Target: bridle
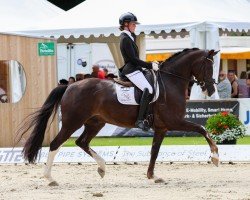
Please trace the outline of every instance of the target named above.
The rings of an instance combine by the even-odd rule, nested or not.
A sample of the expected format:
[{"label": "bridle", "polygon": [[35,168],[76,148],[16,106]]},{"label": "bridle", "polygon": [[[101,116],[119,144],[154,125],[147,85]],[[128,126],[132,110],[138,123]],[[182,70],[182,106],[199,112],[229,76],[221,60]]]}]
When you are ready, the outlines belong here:
[{"label": "bridle", "polygon": [[[197,84],[198,85],[200,85],[200,87],[204,87],[205,85],[210,83],[211,84],[217,84],[215,80],[216,79],[212,79],[212,81],[208,80],[201,80],[203,81],[195,80],[191,79],[183,77],[183,76],[170,72],[166,71],[160,69],[161,67],[164,63],[163,61],[159,66],[159,71],[158,69],[159,75],[161,71],[162,72],[169,75],[174,76],[181,79],[186,81],[189,82],[191,81]],[[214,61],[211,59],[205,56],[204,55],[204,59],[201,67],[199,68],[203,68],[203,66],[206,58],[207,61],[208,60],[214,64]]]},{"label": "bridle", "polygon": [[[161,83],[163,87],[164,93],[164,97],[166,101],[166,89],[162,79],[162,75],[161,72],[169,75],[174,76],[178,78],[187,81],[185,82],[189,82],[191,81],[197,84],[198,86],[199,84],[202,90],[203,90],[206,84],[218,84],[215,81],[215,79],[210,80],[212,81],[207,80],[199,81],[200,80],[195,80],[187,78],[184,77],[175,73],[170,72],[162,70],[161,69],[161,68],[164,63],[163,61],[159,66],[159,70],[157,72],[157,77],[159,77],[161,81]],[[202,63],[201,69],[202,69],[204,64],[205,60],[208,60],[214,64],[214,61],[206,56],[203,57],[204,59]]]}]

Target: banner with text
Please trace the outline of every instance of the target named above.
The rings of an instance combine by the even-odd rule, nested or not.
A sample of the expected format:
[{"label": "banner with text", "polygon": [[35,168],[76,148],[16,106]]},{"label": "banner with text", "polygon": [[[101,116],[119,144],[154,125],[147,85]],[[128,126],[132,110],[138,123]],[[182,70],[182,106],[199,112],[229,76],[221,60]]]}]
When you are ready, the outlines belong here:
[{"label": "banner with text", "polygon": [[244,125],[246,126],[247,130],[247,134],[250,135],[250,99],[248,98],[241,98],[243,99],[238,99],[238,100],[240,104],[239,114],[239,118]]},{"label": "banner with text", "polygon": [[214,115],[219,112],[229,112],[237,116],[239,116],[239,103],[237,100],[223,101],[213,101],[210,100],[206,101],[189,101],[187,102],[185,119],[192,122],[199,124],[204,126],[205,125],[208,118]]},{"label": "banner with text", "polygon": [[[210,160],[210,150],[208,145],[169,145],[171,146],[162,145],[158,156],[157,161],[166,162],[206,162]],[[124,162],[149,162],[150,156],[151,146],[107,146],[103,147],[92,147],[107,163]],[[238,162],[250,162],[250,145],[219,145],[220,161],[229,162],[229,161]],[[57,163],[93,163],[96,161],[91,157],[88,154],[78,147],[62,147],[56,155],[54,162]],[[0,164],[6,164],[23,163],[25,162],[22,156],[22,148],[0,148]],[[38,156],[37,163],[46,163],[48,155],[49,149],[50,148],[46,147],[42,148]]]}]

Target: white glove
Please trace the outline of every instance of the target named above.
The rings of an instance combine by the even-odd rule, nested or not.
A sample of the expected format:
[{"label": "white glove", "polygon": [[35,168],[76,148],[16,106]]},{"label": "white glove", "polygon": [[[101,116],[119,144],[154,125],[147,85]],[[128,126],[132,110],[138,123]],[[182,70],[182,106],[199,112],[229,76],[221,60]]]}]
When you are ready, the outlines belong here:
[{"label": "white glove", "polygon": [[152,68],[154,71],[158,71],[159,70],[159,66],[158,62],[152,62]]}]

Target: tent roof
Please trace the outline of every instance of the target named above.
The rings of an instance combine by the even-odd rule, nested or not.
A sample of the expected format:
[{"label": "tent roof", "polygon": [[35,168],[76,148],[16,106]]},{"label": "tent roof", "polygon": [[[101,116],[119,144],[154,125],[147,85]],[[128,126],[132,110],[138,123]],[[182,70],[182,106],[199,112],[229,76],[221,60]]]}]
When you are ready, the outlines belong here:
[{"label": "tent roof", "polygon": [[64,11],[52,4],[46,0],[1,0],[0,3],[0,18],[1,16],[0,25],[0,31],[11,31],[29,29],[36,27],[38,23],[44,22],[49,20],[50,19],[55,17],[59,14],[62,14]]},{"label": "tent roof", "polygon": [[[250,48],[244,47],[223,47],[220,49],[221,55],[221,59],[249,59],[250,57]],[[164,61],[175,53],[179,51],[180,51],[180,49],[176,50],[177,49],[173,50],[168,49],[168,50],[149,51],[147,51],[146,56],[146,60],[151,62],[156,60],[159,61]]]},{"label": "tent roof", "polygon": [[63,36],[67,38],[72,35],[76,38],[82,35],[86,37],[93,35],[96,37],[100,36],[119,35],[118,22],[119,17],[122,13],[130,11],[136,15],[141,24],[137,29],[137,34],[141,32],[148,34],[152,32],[159,33],[162,31],[168,33],[174,30],[179,32],[183,29],[189,31],[193,27],[198,25],[211,26],[209,25],[215,26],[224,30],[226,29],[235,31],[250,30],[250,2],[246,0],[191,0],[178,0],[174,1],[170,0],[126,0],[126,2],[123,0],[87,0],[78,6],[38,27],[30,33],[46,36],[53,36],[58,37]]}]

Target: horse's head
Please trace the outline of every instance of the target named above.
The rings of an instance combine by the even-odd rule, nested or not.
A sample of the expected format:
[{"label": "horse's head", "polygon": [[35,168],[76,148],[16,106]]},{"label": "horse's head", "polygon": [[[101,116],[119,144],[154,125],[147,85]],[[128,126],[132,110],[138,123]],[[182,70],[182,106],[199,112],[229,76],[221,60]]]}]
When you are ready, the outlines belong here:
[{"label": "horse's head", "polygon": [[220,51],[209,50],[211,51],[204,51],[204,54],[201,59],[200,57],[194,60],[194,61],[192,64],[192,72],[191,72],[195,77],[203,92],[210,96],[215,92],[215,88],[214,87],[215,81],[213,78],[213,63],[214,65],[213,57]]}]

